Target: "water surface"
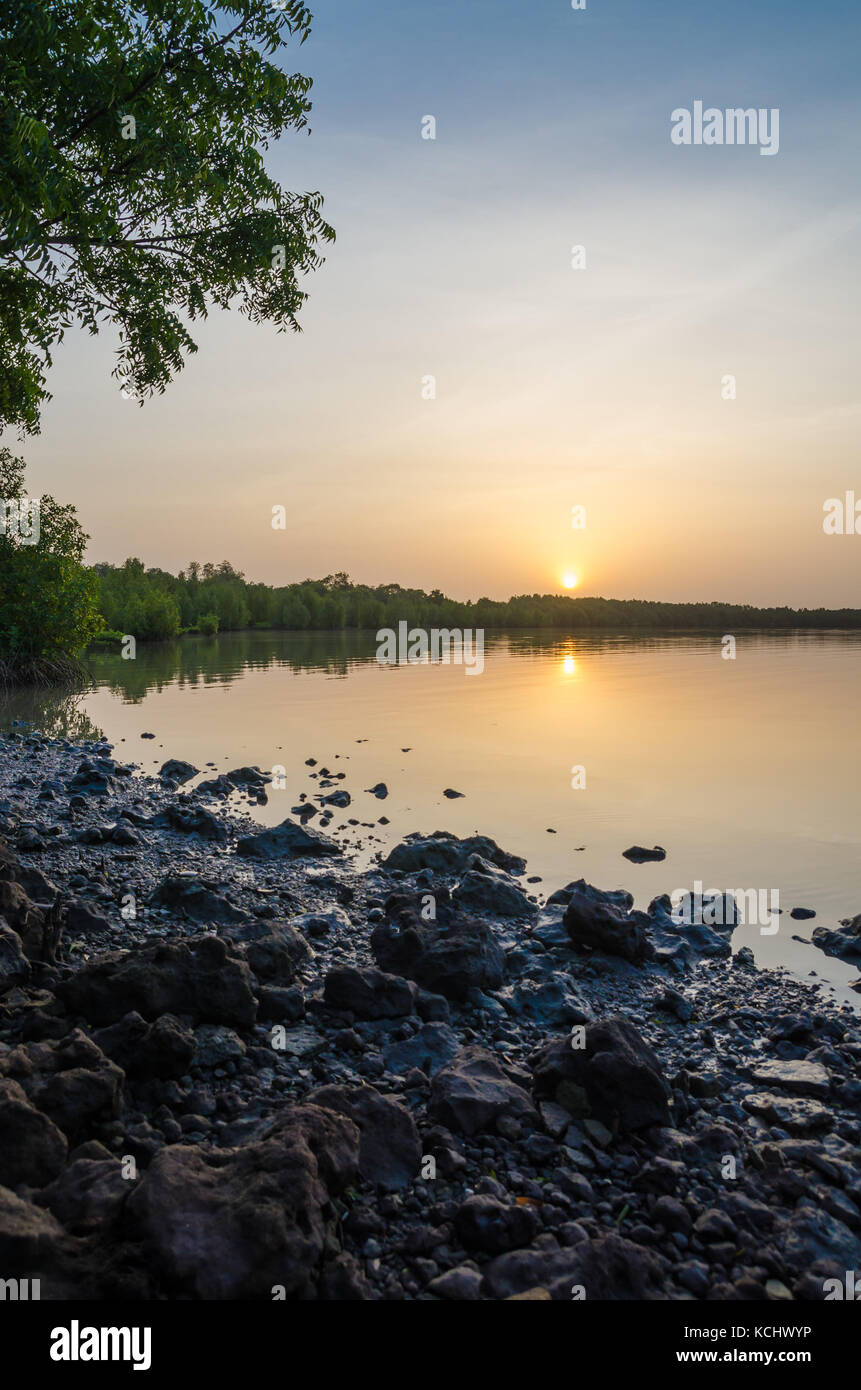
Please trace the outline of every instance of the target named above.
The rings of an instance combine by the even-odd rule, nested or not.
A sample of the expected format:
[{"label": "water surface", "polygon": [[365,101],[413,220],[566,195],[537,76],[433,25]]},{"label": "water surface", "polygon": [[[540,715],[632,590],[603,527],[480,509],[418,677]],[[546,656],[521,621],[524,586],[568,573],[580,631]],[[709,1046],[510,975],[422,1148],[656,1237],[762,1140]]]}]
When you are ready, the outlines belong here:
[{"label": "water surface", "polygon": [[[861,675],[861,633],[740,635],[735,660],[723,659],[718,635],[643,637],[488,635],[484,674],[471,676],[453,664],[379,666],[373,634],[258,632],[138,646],[136,661],[105,653],[90,657],[94,688],[72,699],[22,691],[2,707],[3,723],[26,717],[49,732],[109,737],[120,755],[154,772],[168,756],[215,764],[219,773],[242,764],[287,768],[286,787],[251,812],[265,825],[283,820],[302,792],[317,793],[306,758],[344,773],[354,804],[332,822],[389,820],[389,826],[345,828],[348,842],[363,841],[360,862],[414,830],[486,833],[524,858],[546,892],[581,876],[603,888],[626,887],[643,907],[658,893],[691,888],[778,890],[784,911],[776,936],[763,936],[756,925],[735,930],[732,947],[751,945],[761,965],[783,964],[804,975],[813,969],[857,1005],[859,997],[844,990],[858,972],[792,939],[861,911],[858,692]],[[620,854],[631,844],[662,845],[668,852],[663,863],[631,865]],[[796,923],[787,915],[794,905],[815,908],[816,920]],[[384,802],[363,791],[382,780],[390,790]],[[571,787],[574,768],[585,769],[585,788]],[[464,799],[446,800],[446,787],[462,792]]]}]

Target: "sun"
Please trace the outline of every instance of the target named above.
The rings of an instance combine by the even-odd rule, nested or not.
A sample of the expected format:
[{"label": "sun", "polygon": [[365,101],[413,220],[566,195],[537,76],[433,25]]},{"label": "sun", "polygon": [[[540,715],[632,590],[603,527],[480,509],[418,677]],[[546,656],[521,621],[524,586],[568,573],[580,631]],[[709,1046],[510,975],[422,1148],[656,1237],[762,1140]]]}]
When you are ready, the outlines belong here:
[{"label": "sun", "polygon": [[570,590],[576,588],[578,584],[578,576],[572,572],[565,572],[562,577],[562,583],[563,587]]}]

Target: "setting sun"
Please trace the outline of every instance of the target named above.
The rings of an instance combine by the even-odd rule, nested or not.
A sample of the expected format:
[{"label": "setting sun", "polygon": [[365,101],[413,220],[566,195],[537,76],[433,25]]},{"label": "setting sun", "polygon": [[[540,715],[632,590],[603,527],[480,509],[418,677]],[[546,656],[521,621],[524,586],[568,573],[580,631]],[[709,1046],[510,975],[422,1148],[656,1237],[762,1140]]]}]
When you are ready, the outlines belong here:
[{"label": "setting sun", "polygon": [[578,583],[578,578],[576,574],[567,571],[562,578],[563,587],[567,589],[572,589],[576,587]]}]

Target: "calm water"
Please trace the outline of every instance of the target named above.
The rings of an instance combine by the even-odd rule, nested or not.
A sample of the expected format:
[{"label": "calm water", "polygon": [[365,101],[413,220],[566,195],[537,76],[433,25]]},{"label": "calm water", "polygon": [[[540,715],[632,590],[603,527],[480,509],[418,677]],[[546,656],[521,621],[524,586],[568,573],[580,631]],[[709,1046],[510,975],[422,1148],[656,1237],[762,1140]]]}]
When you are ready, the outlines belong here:
[{"label": "calm water", "polygon": [[[784,913],[777,936],[762,936],[756,926],[736,929],[732,946],[752,945],[759,963],[817,972],[857,1005],[844,986],[858,973],[791,939],[861,911],[858,693],[861,674],[861,634],[741,636],[735,660],[724,660],[717,636],[646,638],[489,637],[483,675],[448,665],[378,666],[373,634],[292,634],[252,633],[139,646],[136,662],[106,655],[92,656],[93,689],[71,700],[21,693],[2,707],[2,723],[18,717],[72,737],[104,734],[147,772],[174,756],[223,771],[241,764],[287,767],[286,790],[271,790],[269,804],[252,810],[263,824],[281,821],[303,792],[316,792],[305,758],[345,773],[354,804],[333,821],[389,819],[372,851],[415,831],[484,832],[524,858],[547,892],[581,875],[605,889],[624,886],[645,906],[654,894],[692,887],[778,889]],[[620,854],[633,843],[665,847],[666,861],[632,866]],[[787,911],[797,905],[817,910],[814,922],[792,922]],[[380,802],[362,790],[385,781],[390,797]],[[585,789],[571,789],[573,767],[585,768]],[[462,801],[443,798],[445,787],[465,793]]]}]

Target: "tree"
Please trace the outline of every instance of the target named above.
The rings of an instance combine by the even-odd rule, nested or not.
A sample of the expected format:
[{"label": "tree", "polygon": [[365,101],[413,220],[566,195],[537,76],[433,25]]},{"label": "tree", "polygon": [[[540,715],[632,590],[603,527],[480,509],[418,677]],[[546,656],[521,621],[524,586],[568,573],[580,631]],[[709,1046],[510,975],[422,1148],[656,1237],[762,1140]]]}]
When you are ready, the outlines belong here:
[{"label": "tree", "polygon": [[297,0],[18,0],[3,0],[0,39],[0,425],[37,433],[53,349],[74,322],[95,334],[108,323],[119,332],[115,377],[141,404],[151,393],[162,392],[196,347],[188,327],[214,307],[237,305],[253,322],[272,321],[279,331],[299,329],[297,315],[306,298],[299,278],[322,264],[318,246],[335,238],[322,216],[320,194],[287,192],[265,172],[262,152],[287,130],[307,127],[311,79],[287,74],[271,60],[293,39],[302,44],[310,31],[311,13]]},{"label": "tree", "polygon": [[28,516],[25,526],[19,523],[25,498],[24,460],[13,457],[8,449],[0,449],[0,498],[2,502],[0,533],[0,675],[18,680],[48,681],[78,672],[76,657],[100,628],[97,576],[81,564],[88,537],[82,530],[72,505],[61,505],[48,495],[38,499],[38,511]]}]

